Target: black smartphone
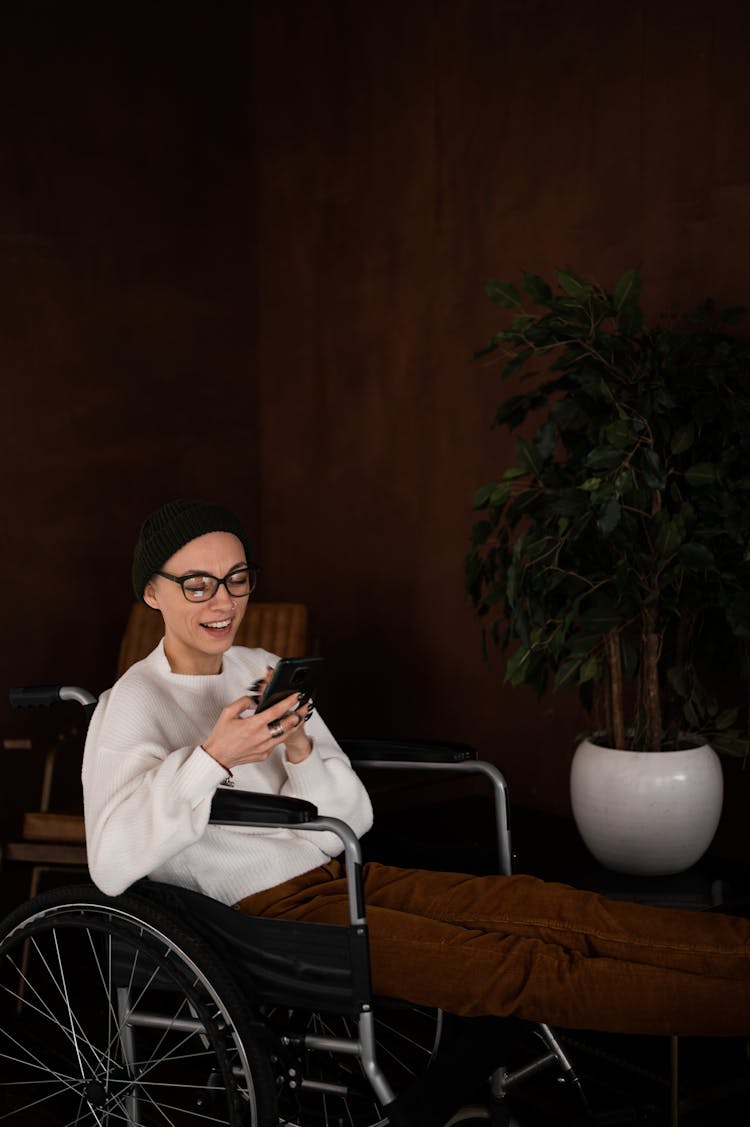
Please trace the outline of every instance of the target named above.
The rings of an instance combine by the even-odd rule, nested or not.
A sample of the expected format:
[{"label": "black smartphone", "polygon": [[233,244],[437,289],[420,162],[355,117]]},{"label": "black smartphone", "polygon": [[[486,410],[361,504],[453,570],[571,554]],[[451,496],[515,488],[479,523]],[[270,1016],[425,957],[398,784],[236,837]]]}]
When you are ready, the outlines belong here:
[{"label": "black smartphone", "polygon": [[317,684],[323,660],[321,657],[299,657],[297,658],[282,658],[275,667],[266,690],[257,707],[257,712],[263,711],[295,692],[304,692],[311,696]]}]

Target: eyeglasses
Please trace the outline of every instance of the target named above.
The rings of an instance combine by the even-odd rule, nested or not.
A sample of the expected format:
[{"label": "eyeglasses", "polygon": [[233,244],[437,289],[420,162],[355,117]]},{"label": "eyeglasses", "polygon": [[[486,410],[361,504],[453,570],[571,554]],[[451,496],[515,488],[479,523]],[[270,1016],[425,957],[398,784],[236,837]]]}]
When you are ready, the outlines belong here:
[{"label": "eyeglasses", "polygon": [[229,595],[234,598],[249,596],[255,588],[260,568],[254,565],[249,566],[235,569],[222,578],[207,574],[192,573],[182,576],[175,576],[163,571],[157,571],[156,574],[180,585],[184,596],[189,602],[196,603],[208,601],[216,595],[220,586],[224,585]]}]

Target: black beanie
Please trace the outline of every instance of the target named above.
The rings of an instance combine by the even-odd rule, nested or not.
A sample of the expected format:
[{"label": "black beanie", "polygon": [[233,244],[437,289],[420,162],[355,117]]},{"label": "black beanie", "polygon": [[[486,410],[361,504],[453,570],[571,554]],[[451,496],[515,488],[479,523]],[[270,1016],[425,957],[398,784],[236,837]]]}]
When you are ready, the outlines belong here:
[{"label": "black beanie", "polygon": [[229,509],[203,501],[176,500],[167,503],[158,510],[147,517],[142,526],[135,549],[132,568],[133,588],[138,599],[142,600],[145,588],[151,576],[161,569],[166,561],[183,546],[194,539],[210,532],[227,532],[236,536],[241,542],[245,550],[247,562],[251,560],[250,546],[245,530],[236,515]]}]

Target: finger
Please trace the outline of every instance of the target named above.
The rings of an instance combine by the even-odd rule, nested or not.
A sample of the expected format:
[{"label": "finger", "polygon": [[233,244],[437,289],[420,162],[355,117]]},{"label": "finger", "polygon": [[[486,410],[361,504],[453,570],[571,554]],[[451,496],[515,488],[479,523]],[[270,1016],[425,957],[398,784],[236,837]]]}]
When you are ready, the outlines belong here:
[{"label": "finger", "polygon": [[287,733],[287,729],[281,719],[277,719],[269,722],[267,726],[267,741],[274,747],[280,743],[284,742]]},{"label": "finger", "polygon": [[299,704],[299,694],[295,692],[275,704],[264,710],[260,715],[269,723],[286,716],[289,712]]},{"label": "finger", "polygon": [[298,713],[292,712],[286,714],[284,717],[270,721],[267,726],[269,731],[269,738],[276,744],[282,742],[290,735],[303,723],[303,718]]},{"label": "finger", "polygon": [[229,704],[223,711],[230,715],[237,715],[243,711],[254,706],[255,702],[253,700],[251,695],[247,694],[239,698],[235,701]]}]

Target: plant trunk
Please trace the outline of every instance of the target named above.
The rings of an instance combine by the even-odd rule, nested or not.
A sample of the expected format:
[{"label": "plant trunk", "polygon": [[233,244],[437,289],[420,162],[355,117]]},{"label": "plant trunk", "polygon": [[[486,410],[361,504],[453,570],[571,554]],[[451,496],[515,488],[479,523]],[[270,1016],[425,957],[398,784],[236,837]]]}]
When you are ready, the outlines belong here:
[{"label": "plant trunk", "polygon": [[608,673],[607,714],[607,727],[615,749],[626,749],[623,701],[623,680],[619,631],[615,628],[606,635],[606,649]]},{"label": "plant trunk", "polygon": [[661,646],[661,638],[656,629],[657,612],[655,602],[644,609],[643,616],[643,663],[642,686],[642,705],[644,717],[644,751],[659,751],[662,743],[662,724],[660,694],[658,672],[658,663]]}]

